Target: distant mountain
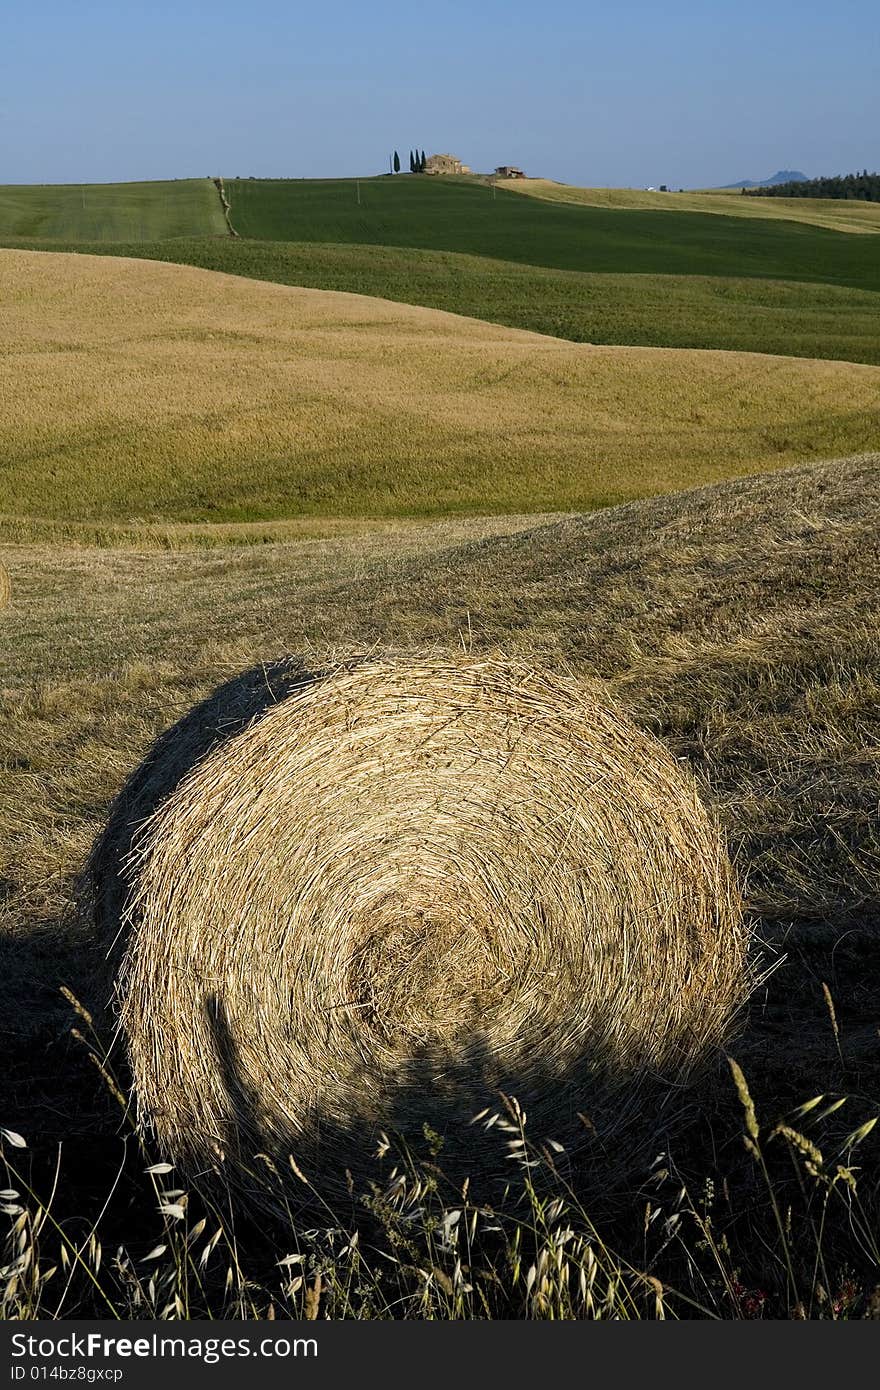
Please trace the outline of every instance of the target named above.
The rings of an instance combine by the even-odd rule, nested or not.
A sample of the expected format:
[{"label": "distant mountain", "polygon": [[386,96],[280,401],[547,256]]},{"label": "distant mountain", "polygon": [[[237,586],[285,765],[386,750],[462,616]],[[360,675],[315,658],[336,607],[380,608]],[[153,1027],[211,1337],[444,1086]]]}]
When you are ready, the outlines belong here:
[{"label": "distant mountain", "polygon": [[760,187],[793,182],[807,182],[809,177],[800,171],[786,170],[779,170],[771,176],[762,180],[745,179],[726,185],[718,186],[722,189],[730,189],[742,187]]}]

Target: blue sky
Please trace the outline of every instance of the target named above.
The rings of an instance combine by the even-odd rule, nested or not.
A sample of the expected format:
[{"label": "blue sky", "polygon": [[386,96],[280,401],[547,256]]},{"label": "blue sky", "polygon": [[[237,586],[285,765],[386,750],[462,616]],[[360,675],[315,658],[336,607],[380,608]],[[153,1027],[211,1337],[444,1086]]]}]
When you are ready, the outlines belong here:
[{"label": "blue sky", "polygon": [[394,145],[407,165],[410,146],[455,153],[479,171],[510,161],[535,174],[580,184],[693,186],[767,176],[781,166],[816,174],[880,167],[880,8],[875,0],[773,0],[715,3],[711,0],[545,0],[541,4],[516,0],[442,0],[430,7],[390,0],[302,5],[297,0],[101,2],[44,0],[38,5],[8,4],[0,52],[0,182],[100,181],[208,175],[340,176],[381,172]]}]

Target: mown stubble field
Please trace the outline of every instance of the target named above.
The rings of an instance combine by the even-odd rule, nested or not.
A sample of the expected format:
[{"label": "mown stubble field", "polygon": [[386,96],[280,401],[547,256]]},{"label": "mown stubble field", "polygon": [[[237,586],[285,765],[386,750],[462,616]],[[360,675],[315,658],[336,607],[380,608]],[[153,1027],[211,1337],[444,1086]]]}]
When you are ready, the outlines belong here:
[{"label": "mown stubble field", "polygon": [[[877,835],[880,657],[877,638],[879,462],[876,456],[795,470],[528,527],[521,519],[483,535],[477,522],[389,531],[373,546],[367,536],[166,553],[6,544],[2,552],[12,575],[14,603],[4,616],[2,850],[6,1071],[3,1113],[28,1137],[30,1177],[43,1193],[51,1183],[51,1147],[60,1140],[64,1178],[55,1208],[84,1238],[111,1185],[121,1156],[118,1118],[87,1052],[67,1031],[77,1022],[59,987],[100,1005],[92,937],[74,902],[77,873],[118,787],[163,728],[225,677],[289,651],[315,663],[349,650],[502,649],[604,681],[629,714],[691,768],[722,817],[768,978],[755,995],[744,1032],[729,1044],[753,1091],[774,1198],[792,1211],[779,1231],[760,1166],[740,1146],[743,1109],[722,1063],[686,1097],[689,1120],[665,1138],[664,1178],[631,1171],[620,1188],[621,1155],[608,1155],[611,1205],[595,1193],[596,1171],[546,1197],[501,1216],[503,1237],[483,1236],[470,1251],[470,1293],[453,1286],[455,1247],[406,1226],[415,1262],[431,1257],[440,1272],[427,1282],[381,1262],[402,1217],[376,1197],[334,1215],[340,1234],[362,1228],[365,1246],[354,1283],[351,1259],[291,1231],[272,1240],[297,1240],[311,1278],[298,1286],[270,1272],[279,1251],[252,1246],[248,1292],[233,1280],[237,1304],[186,1283],[188,1262],[156,1219],[134,1164],[125,1166],[106,1220],[105,1240],[123,1242],[137,1260],[161,1239],[176,1254],[157,1264],[164,1299],[173,1287],[191,1310],[234,1306],[244,1317],[274,1307],[299,1315],[319,1267],[330,1314],[447,1316],[652,1315],[658,1279],[668,1315],[864,1315],[876,1281],[875,1132],[860,1136],[856,1189],[836,1176],[835,1162],[853,1163],[852,1137],[877,1114],[876,933],[880,910],[880,842]],[[511,1244],[534,1255],[567,1223],[582,1239],[560,1283],[525,1287]],[[606,1311],[576,1294],[578,1271],[597,1267]],[[458,1197],[441,1183],[422,1197],[439,1222]],[[820,1163],[772,1126],[785,1118],[820,1151]],[[645,1199],[663,1213],[656,1237],[642,1232]],[[106,1295],[125,1304],[131,1282],[116,1274]],[[796,1119],[795,1108],[821,1094],[826,1102]]]}]

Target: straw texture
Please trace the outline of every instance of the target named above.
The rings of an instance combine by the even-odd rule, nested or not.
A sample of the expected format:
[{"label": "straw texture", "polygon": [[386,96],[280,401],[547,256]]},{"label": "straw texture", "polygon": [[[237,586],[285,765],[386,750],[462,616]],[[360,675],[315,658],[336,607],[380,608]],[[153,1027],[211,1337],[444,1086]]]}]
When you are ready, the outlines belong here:
[{"label": "straw texture", "polygon": [[[601,1093],[632,1093],[648,1075],[679,1079],[724,1035],[746,992],[745,937],[738,897],[718,827],[699,801],[694,784],[659,743],[630,724],[603,694],[565,677],[499,661],[376,660],[288,678],[283,698],[196,761],[139,831],[122,870],[119,911],[126,930],[117,994],[141,1114],[173,1156],[202,1164],[220,1154],[245,1167],[261,1149],[330,1167],[355,1134],[365,1147],[378,1126],[417,1132],[427,1121],[443,1131],[466,1122],[499,1088],[519,1096],[535,1136],[561,1133]],[[97,871],[125,847],[119,827],[138,813],[132,789],[97,853]]]},{"label": "straw texture", "polygon": [[4,609],[8,604],[10,600],[11,589],[8,571],[0,561],[0,610]]}]

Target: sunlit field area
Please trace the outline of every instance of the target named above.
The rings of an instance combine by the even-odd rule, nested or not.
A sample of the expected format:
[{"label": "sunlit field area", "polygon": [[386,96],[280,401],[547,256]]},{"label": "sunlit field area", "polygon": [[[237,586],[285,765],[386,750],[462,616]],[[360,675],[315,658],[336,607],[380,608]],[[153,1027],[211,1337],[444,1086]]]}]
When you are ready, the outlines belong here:
[{"label": "sunlit field area", "polygon": [[2,255],[8,325],[4,351],[7,455],[4,502],[7,517],[72,521],[247,521],[304,516],[434,515],[442,513],[580,510],[796,461],[871,448],[877,442],[880,376],[876,367],[744,354],[652,349],[591,348],[379,300],[268,285],[145,261],[7,252]]},{"label": "sunlit field area", "polygon": [[816,198],[759,198],[743,196],[739,189],[708,191],[607,188],[581,188],[540,178],[498,179],[499,188],[558,203],[586,207],[704,213],[758,220],[775,219],[800,222],[837,231],[860,234],[880,232],[880,206],[874,203]]}]

